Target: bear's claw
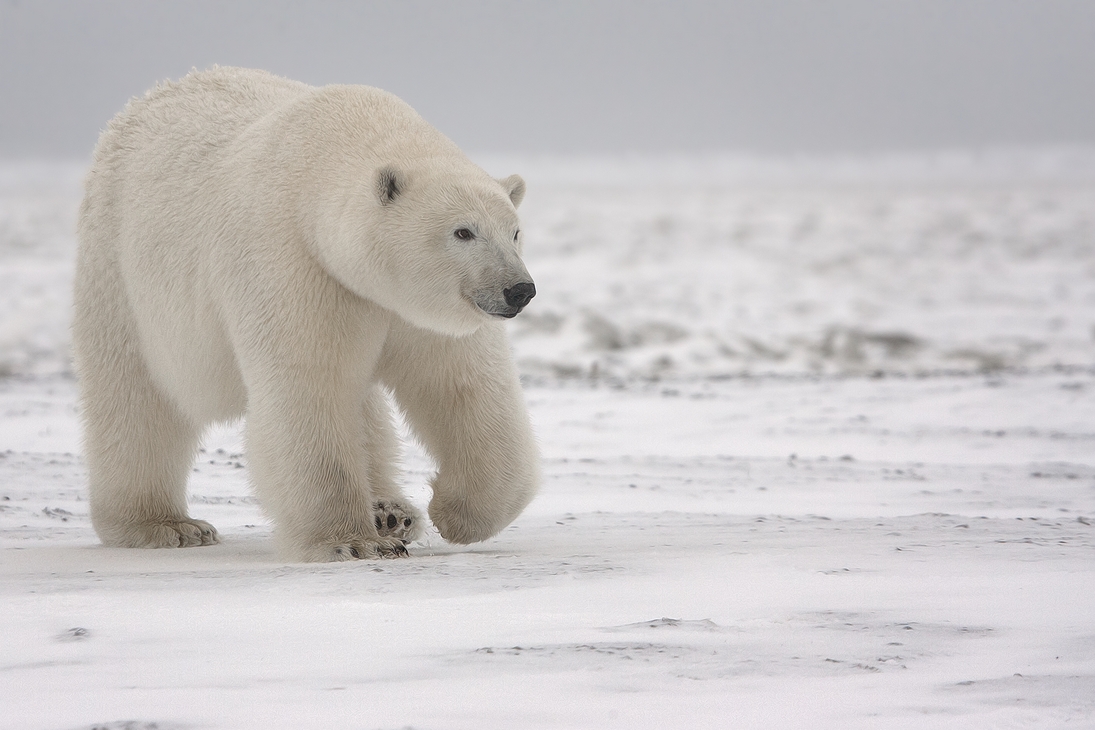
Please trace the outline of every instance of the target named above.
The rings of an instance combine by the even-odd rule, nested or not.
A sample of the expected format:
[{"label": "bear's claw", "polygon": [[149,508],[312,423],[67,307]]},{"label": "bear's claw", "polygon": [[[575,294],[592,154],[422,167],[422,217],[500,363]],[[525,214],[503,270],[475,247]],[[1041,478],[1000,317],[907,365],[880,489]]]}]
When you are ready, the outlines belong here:
[{"label": "bear's claw", "polygon": [[404,544],[400,541],[389,538],[382,538],[377,542],[354,541],[354,543],[337,545],[333,549],[332,560],[337,561],[344,561],[377,558],[393,558],[406,557],[408,552]]}]

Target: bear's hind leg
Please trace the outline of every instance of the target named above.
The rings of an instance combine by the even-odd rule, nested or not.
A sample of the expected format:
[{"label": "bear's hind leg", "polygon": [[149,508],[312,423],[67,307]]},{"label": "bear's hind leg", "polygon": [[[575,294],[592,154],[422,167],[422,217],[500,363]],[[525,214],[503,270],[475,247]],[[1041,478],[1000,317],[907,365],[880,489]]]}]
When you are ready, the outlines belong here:
[{"label": "bear's hind leg", "polygon": [[374,523],[380,536],[396,538],[406,544],[420,539],[423,533],[424,519],[421,513],[403,494],[397,483],[397,466],[399,458],[399,445],[387,399],[379,386],[372,386],[366,396],[363,410],[368,461],[368,480],[373,496]]},{"label": "bear's hind leg", "polygon": [[[131,361],[81,378],[85,426],[85,448],[90,474],[90,508],[93,525],[104,545],[112,547],[149,548],[166,548],[210,545],[219,542],[217,531],[206,521],[189,518],[186,503],[186,482],[193,461],[200,431],[177,407],[156,390],[143,365]],[[103,378],[103,371],[110,371],[114,377]]]}]

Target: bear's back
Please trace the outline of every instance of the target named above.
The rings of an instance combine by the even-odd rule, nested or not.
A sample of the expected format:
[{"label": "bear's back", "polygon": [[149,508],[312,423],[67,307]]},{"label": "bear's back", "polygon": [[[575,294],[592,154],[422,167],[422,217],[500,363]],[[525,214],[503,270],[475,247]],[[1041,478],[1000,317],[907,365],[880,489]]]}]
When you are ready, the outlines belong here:
[{"label": "bear's back", "polygon": [[171,156],[200,156],[231,145],[244,131],[258,120],[314,91],[312,87],[257,70],[216,67],[209,70],[191,73],[179,81],[162,83],[142,97],[135,98],[113,118],[100,138],[95,153],[96,167],[115,170],[136,153],[144,157],[161,149]]},{"label": "bear's back", "polygon": [[162,181],[177,176],[202,187],[217,163],[239,170],[248,166],[281,168],[282,173],[308,176],[307,172],[331,174],[348,162],[357,169],[362,161],[375,164],[437,158],[465,158],[460,150],[398,97],[374,87],[354,85],[311,86],[253,69],[217,67],[204,71],[195,71],[176,82],[164,82],[142,97],[133,99],[110,123],[96,146],[91,179],[102,176],[115,195],[140,195],[151,175]]}]

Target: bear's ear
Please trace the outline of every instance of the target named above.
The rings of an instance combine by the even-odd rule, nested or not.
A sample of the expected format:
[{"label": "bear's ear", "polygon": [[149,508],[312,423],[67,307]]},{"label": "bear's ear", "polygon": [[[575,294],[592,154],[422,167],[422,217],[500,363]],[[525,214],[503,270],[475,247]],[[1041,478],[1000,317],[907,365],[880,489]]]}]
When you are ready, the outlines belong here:
[{"label": "bear's ear", "polygon": [[404,187],[404,180],[401,172],[391,165],[385,165],[378,171],[376,181],[376,193],[381,204],[386,205],[394,201],[401,193]]},{"label": "bear's ear", "polygon": [[519,206],[525,196],[526,188],[524,180],[518,175],[515,174],[499,180],[498,181],[506,192],[515,208]]}]

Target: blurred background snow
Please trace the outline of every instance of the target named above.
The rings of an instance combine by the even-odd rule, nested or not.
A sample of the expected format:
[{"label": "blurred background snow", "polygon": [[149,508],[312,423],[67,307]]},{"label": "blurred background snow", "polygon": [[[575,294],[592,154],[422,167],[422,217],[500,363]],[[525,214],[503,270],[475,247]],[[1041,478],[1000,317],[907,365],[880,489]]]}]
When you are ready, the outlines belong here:
[{"label": "blurred background snow", "polygon": [[728,158],[650,162],[640,165],[604,162],[568,179],[531,163],[524,166],[531,181],[525,219],[528,261],[541,293],[533,306],[513,324],[514,344],[523,373],[545,376],[627,378],[704,377],[767,373],[918,373],[1092,364],[1095,353],[1095,154],[1077,150],[846,158],[752,160]]}]

